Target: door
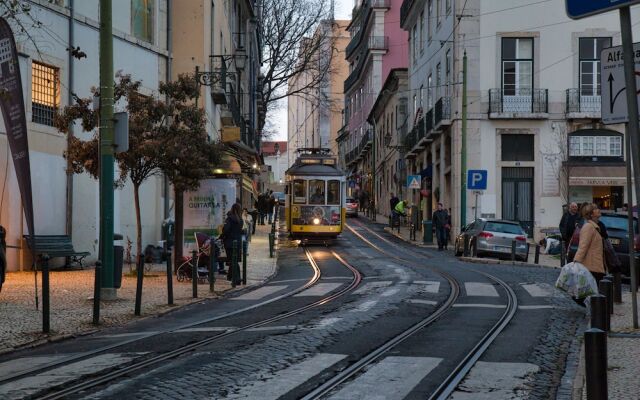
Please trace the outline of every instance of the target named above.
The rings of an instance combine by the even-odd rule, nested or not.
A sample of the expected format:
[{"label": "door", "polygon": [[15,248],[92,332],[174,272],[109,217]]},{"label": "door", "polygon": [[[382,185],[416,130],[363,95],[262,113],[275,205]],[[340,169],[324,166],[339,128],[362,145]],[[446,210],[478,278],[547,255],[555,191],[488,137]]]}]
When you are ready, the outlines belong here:
[{"label": "door", "polygon": [[502,218],[506,220],[515,221],[519,222],[522,227],[529,236],[532,236],[533,232],[534,219],[533,214],[533,200],[534,168],[506,167],[502,169]]}]

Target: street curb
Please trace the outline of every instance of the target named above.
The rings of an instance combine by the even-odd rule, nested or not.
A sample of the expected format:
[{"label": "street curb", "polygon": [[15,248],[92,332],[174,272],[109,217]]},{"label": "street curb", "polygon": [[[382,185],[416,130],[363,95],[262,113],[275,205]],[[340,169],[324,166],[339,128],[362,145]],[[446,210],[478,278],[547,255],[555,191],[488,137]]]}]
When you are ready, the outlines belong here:
[{"label": "street curb", "polygon": [[497,265],[495,264],[505,265],[536,268],[560,269],[560,267],[556,267],[540,264],[536,264],[525,262],[518,261],[504,260],[489,258],[480,258],[466,257],[460,256],[462,257],[457,257],[459,260],[471,263],[482,264],[486,264]]},{"label": "street curb", "polygon": [[391,229],[389,226],[385,226],[383,231],[390,233],[397,238],[411,244],[421,248],[430,249],[437,249],[437,245],[428,245],[421,243],[418,241],[413,241],[404,237]]}]

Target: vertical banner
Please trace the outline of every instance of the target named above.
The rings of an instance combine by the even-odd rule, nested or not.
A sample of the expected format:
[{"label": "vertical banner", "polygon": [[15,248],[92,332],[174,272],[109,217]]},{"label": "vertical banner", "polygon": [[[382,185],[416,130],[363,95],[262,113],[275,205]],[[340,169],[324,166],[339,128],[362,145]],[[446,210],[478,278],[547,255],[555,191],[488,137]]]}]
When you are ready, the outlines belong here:
[{"label": "vertical banner", "polygon": [[183,254],[188,255],[192,250],[196,248],[195,233],[203,233],[211,236],[215,236],[220,234],[228,211],[230,210],[236,199],[236,190],[237,180],[232,178],[230,179],[219,179],[213,178],[200,181],[200,186],[198,190],[184,193],[184,199],[183,214],[184,218],[183,239]]},{"label": "vertical banner", "polygon": [[2,112],[9,145],[12,156],[28,229],[30,235],[34,235],[34,223],[32,199],[31,177],[29,155],[26,119],[18,56],[12,31],[5,18],[0,18],[0,108]]}]

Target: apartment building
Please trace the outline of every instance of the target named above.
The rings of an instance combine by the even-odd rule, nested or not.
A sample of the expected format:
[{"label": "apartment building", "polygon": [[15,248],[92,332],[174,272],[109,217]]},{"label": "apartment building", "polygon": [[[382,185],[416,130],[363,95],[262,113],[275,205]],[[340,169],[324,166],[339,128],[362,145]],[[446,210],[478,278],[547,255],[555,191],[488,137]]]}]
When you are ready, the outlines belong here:
[{"label": "apartment building", "polygon": [[[289,166],[295,162],[297,149],[311,147],[330,148],[333,154],[338,154],[336,138],[342,125],[342,116],[344,104],[343,83],[348,74],[348,65],[344,57],[344,53],[350,38],[346,30],[350,21],[340,20],[322,21],[310,42],[314,42],[322,37],[321,49],[317,66],[310,66],[309,71],[304,71],[292,78],[288,84],[290,93],[295,93],[287,98],[288,137],[289,149],[287,153]],[[318,71],[327,70],[328,72],[318,84],[313,84],[317,81]],[[322,65],[328,61],[328,66]],[[331,53],[331,57],[325,56]]]},{"label": "apartment building", "polygon": [[340,161],[348,176],[348,193],[353,194],[357,191],[363,190],[371,194],[376,192],[371,148],[374,138],[372,126],[368,119],[375,101],[385,80],[393,69],[406,67],[407,57],[407,35],[399,26],[401,0],[362,0],[357,2],[352,15],[352,20],[347,29],[350,33],[351,39],[346,49],[346,57],[349,64],[349,76],[344,82],[345,107],[344,112],[344,124],[337,139],[341,156]]},{"label": "apartment building", "polygon": [[[509,3],[472,0],[404,0],[402,9],[401,25],[410,35],[409,87],[413,95],[409,103],[410,117],[414,122],[404,140],[404,152],[409,172],[422,175],[423,188],[431,192],[431,201],[422,208],[429,216],[432,205],[439,201],[452,210],[454,231],[479,216],[517,220],[532,236],[544,228],[556,227],[561,216],[563,204],[569,201],[586,201],[598,203],[603,209],[620,209],[625,201],[625,171],[623,125],[602,125],[600,118],[600,90],[599,57],[601,49],[620,44],[619,22],[617,13],[609,13],[577,21],[566,17],[563,0],[538,3],[517,0]],[[466,168],[488,170],[488,188],[477,195],[463,188],[461,179],[463,58],[467,54],[467,112]],[[467,203],[463,213],[461,206],[463,195]],[[632,16],[639,16],[634,8]]]}]

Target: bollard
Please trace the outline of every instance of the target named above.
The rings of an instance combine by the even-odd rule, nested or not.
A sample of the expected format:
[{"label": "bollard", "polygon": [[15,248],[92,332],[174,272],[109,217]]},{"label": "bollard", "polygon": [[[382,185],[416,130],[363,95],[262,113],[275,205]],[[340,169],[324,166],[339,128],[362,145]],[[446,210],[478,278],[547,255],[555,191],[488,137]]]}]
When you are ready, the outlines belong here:
[{"label": "bollard", "polygon": [[273,234],[269,234],[269,257],[272,258],[274,257],[274,236]]},{"label": "bollard", "polygon": [[469,235],[465,233],[463,236],[463,256],[465,257],[469,257],[469,245],[470,239]]},{"label": "bollard", "polygon": [[614,297],[614,302],[618,304],[622,303],[622,286],[621,273],[619,272],[613,274]]},{"label": "bollard", "polygon": [[473,237],[472,242],[471,251],[472,257],[477,258],[478,256],[477,241],[477,237]]},{"label": "bollard", "polygon": [[585,352],[585,378],[587,390],[587,400],[604,400],[608,399],[607,375],[607,337],[605,332],[599,329],[592,328],[584,332]]},{"label": "bollard", "polygon": [[599,288],[602,287],[604,288],[604,293],[601,293],[606,296],[607,300],[607,307],[609,311],[609,314],[613,314],[613,282],[605,277],[601,280],[599,284]]},{"label": "bollard", "polygon": [[610,328],[610,315],[608,311],[609,307],[608,303],[610,298],[610,294],[611,286],[609,281],[601,280],[598,285],[599,293],[605,297],[606,307],[607,312],[605,313],[606,315],[606,326]]},{"label": "bollard", "polygon": [[535,248],[534,263],[535,264],[539,264],[540,249],[540,245],[537,244]]},{"label": "bollard", "polygon": [[141,299],[143,286],[144,270],[144,255],[140,254],[138,259],[137,270],[137,278],[136,293],[134,313],[137,317],[141,315]]},{"label": "bollard", "polygon": [[607,312],[606,297],[600,294],[590,296],[591,318],[591,328],[596,328],[606,332],[610,331],[607,321]]},{"label": "bollard", "polygon": [[516,243],[518,243],[514,240],[512,240],[511,245],[511,261],[514,262],[515,262],[516,258]]},{"label": "bollard", "polygon": [[248,246],[248,242],[244,241],[243,240],[242,259],[242,284],[246,286],[247,278],[247,262]]},{"label": "bollard", "polygon": [[231,277],[232,287],[236,287],[238,278],[239,271],[238,260],[238,243],[235,239],[232,243],[232,262],[230,267],[231,273]]},{"label": "bollard", "polygon": [[41,254],[42,268],[42,291],[43,319],[43,333],[50,333],[50,305],[49,272],[49,261],[50,257],[46,254]]},{"label": "bollard", "polygon": [[560,240],[561,253],[560,254],[560,267],[563,267],[567,262],[566,255],[566,251],[565,244],[563,240]]},{"label": "bollard", "polygon": [[166,257],[167,257],[166,264],[167,286],[168,305],[173,305],[173,283],[172,260],[172,254],[170,250],[167,250]]},{"label": "bollard", "polygon": [[102,271],[101,270],[101,264],[100,260],[97,260],[95,266],[94,288],[93,309],[93,325],[99,325],[100,315],[100,293],[101,281],[100,279]]},{"label": "bollard", "polygon": [[215,273],[216,269],[217,259],[216,255],[217,251],[213,251],[216,246],[211,240],[210,244],[209,255],[210,253],[209,260],[208,270],[209,282],[209,289],[212,294],[214,292],[215,278]]},{"label": "bollard", "polygon": [[198,297],[197,293],[198,287],[198,265],[197,252],[194,248],[192,251],[191,265],[192,269],[192,295],[193,299]]}]

